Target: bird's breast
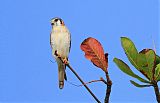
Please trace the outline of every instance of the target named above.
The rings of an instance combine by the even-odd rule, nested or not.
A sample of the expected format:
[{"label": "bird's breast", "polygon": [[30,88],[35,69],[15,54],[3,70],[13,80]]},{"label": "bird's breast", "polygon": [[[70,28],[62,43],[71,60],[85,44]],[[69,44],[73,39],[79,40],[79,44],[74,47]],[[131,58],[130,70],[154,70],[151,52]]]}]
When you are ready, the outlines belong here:
[{"label": "bird's breast", "polygon": [[63,26],[61,27],[57,27],[53,28],[51,35],[51,45],[54,53],[55,51],[56,49],[58,53],[61,57],[68,57],[70,45],[70,34],[67,28]]}]

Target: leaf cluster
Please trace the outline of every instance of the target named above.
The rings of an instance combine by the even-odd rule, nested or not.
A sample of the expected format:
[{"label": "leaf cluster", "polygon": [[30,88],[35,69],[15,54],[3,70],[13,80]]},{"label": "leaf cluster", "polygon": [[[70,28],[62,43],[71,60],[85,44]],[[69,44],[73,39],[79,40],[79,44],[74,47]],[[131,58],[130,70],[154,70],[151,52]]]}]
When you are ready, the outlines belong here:
[{"label": "leaf cluster", "polygon": [[120,59],[116,58],[113,60],[119,68],[122,71],[128,75],[135,78],[144,83],[146,83],[141,85],[131,80],[130,82],[135,86],[138,87],[147,87],[151,86],[159,81],[160,81],[160,57],[156,54],[154,50],[150,49],[144,49],[141,51],[139,53],[134,44],[129,38],[125,37],[121,37],[121,44],[123,48],[128,59],[133,66],[142,74],[147,78],[143,78],[134,73],[126,63]]}]

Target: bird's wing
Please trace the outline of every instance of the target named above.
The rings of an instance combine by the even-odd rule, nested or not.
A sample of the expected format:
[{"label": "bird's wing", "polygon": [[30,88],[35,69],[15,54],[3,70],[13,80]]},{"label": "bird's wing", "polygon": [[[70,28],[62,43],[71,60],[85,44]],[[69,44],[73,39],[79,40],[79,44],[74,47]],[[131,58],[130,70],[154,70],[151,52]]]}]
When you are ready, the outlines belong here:
[{"label": "bird's wing", "polygon": [[52,47],[51,36],[52,32],[50,34],[50,45],[52,49]]},{"label": "bird's wing", "polygon": [[71,45],[71,33],[70,35],[70,44],[69,51],[70,53]]}]

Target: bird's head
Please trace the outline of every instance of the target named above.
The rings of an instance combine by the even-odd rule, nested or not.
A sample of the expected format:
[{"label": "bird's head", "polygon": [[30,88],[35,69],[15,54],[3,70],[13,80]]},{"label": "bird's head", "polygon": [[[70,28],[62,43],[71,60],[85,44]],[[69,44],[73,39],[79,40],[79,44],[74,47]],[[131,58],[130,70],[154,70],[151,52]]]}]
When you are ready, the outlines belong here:
[{"label": "bird's head", "polygon": [[63,20],[60,18],[56,17],[56,18],[51,19],[51,25],[54,26],[63,26],[64,24]]}]

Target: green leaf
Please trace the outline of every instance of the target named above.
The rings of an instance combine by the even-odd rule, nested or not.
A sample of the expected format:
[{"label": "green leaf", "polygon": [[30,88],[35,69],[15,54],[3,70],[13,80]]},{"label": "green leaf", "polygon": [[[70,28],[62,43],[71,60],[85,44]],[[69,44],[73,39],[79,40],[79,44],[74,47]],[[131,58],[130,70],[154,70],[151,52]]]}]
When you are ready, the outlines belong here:
[{"label": "green leaf", "polygon": [[130,39],[125,37],[121,37],[121,43],[124,50],[128,58],[128,59],[133,66],[139,71],[148,79],[151,81],[152,81],[153,77],[152,77],[154,72],[153,72],[155,68],[155,64],[156,56],[155,52],[151,49],[143,49],[139,54],[134,44]]},{"label": "green leaf", "polygon": [[160,81],[160,63],[156,66],[155,73],[156,81]]},{"label": "green leaf", "polygon": [[130,79],[131,84],[132,84],[137,87],[141,88],[145,87],[149,87],[153,85],[147,84],[149,85],[142,85],[135,82],[131,80]]},{"label": "green leaf", "polygon": [[156,65],[160,63],[160,58],[157,54],[156,57]]},{"label": "green leaf", "polygon": [[156,55],[154,51],[155,50],[149,49],[143,49],[139,54],[139,55],[143,55],[143,58],[139,56],[139,57],[137,58],[142,60],[138,62],[139,64],[137,65],[139,65],[141,69],[140,68],[141,72],[142,73],[148,78],[151,80],[153,79],[153,75],[155,71],[155,67],[156,63],[155,65],[156,57]]},{"label": "green leaf", "polygon": [[150,83],[150,82],[140,77],[134,73],[133,72],[128,65],[121,60],[117,58],[113,58],[115,59],[113,60],[119,68],[119,69],[130,76],[131,76],[137,79],[142,82],[146,83]]},{"label": "green leaf", "polygon": [[128,58],[131,63],[136,69],[140,70],[140,68],[137,64],[138,51],[137,50],[134,44],[129,38],[125,37],[121,37],[121,44]]}]

